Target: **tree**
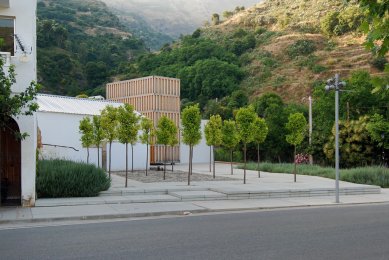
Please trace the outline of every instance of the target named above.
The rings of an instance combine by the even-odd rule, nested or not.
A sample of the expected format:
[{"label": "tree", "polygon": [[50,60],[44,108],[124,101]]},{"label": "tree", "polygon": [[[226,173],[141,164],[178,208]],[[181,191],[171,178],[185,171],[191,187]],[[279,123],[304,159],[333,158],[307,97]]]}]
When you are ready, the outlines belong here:
[{"label": "tree", "polygon": [[222,143],[222,118],[218,115],[211,115],[210,119],[206,125],[204,130],[206,141],[208,145],[212,146],[213,158],[213,178],[215,178],[215,146],[220,146]]},{"label": "tree", "polygon": [[166,175],[166,166],[167,158],[166,154],[167,150],[167,146],[175,142],[173,139],[176,138],[177,132],[177,127],[176,127],[174,122],[169,118],[167,116],[163,115],[159,120],[157,129],[156,131],[157,143],[160,144],[164,145],[164,171],[163,178],[165,181]]},{"label": "tree", "polygon": [[212,13],[212,18],[211,18],[213,26],[214,25],[218,25],[220,23],[220,19],[219,14],[215,13],[213,15]]},{"label": "tree", "polygon": [[139,117],[134,110],[133,106],[128,104],[123,104],[125,105],[118,108],[118,119],[119,123],[118,134],[118,141],[126,145],[126,174],[125,187],[127,187],[128,181],[128,143],[132,144],[136,142],[139,128],[138,120],[139,122]]},{"label": "tree", "polygon": [[102,131],[101,122],[101,116],[95,115],[94,114],[92,121],[93,129],[92,134],[93,132],[93,144],[97,147],[98,161],[98,167],[100,167],[100,147],[104,138],[103,129]]},{"label": "tree", "polygon": [[266,160],[275,161],[281,162],[284,157],[287,157],[288,153],[289,146],[285,139],[286,132],[284,127],[287,121],[286,107],[281,98],[281,97],[276,94],[272,93],[266,93],[254,101],[253,105],[258,116],[265,119],[268,127],[268,134],[265,141],[261,147],[267,152],[261,156],[266,156]]},{"label": "tree", "polygon": [[93,143],[93,125],[89,117],[85,117],[80,121],[79,130],[81,134],[81,142],[83,147],[86,148],[87,148],[87,162],[89,165],[89,148]]},{"label": "tree", "polygon": [[253,108],[251,106],[244,108],[240,108],[236,114],[235,118],[240,137],[240,138],[243,143],[244,147],[243,146],[244,152],[244,184],[246,184],[246,176],[247,150],[247,144],[253,141],[254,137],[254,124],[255,120],[257,117]]},{"label": "tree", "polygon": [[301,113],[295,113],[289,115],[287,124],[285,126],[289,133],[289,134],[286,135],[286,141],[290,144],[294,146],[294,182],[296,182],[296,149],[297,145],[301,144],[304,139],[305,134],[307,129],[307,122],[303,114]]},{"label": "tree", "polygon": [[195,105],[186,107],[182,112],[182,133],[183,143],[189,145],[189,162],[188,181],[188,185],[190,185],[190,176],[192,172],[193,146],[198,144],[201,139],[201,118],[199,106],[197,104]]},{"label": "tree", "polygon": [[233,151],[238,144],[239,144],[240,140],[239,132],[238,132],[235,121],[231,120],[224,120],[222,128],[222,145],[230,151],[231,159],[230,164],[231,162],[231,175],[233,175]]},{"label": "tree", "polygon": [[369,133],[369,134],[374,141],[378,143],[379,146],[384,148],[385,149],[389,149],[389,121],[385,120],[383,115],[378,114],[374,114],[371,118],[369,123],[367,125],[367,129]]},{"label": "tree", "polygon": [[29,135],[26,133],[14,132],[8,125],[9,120],[12,118],[16,118],[21,115],[32,115],[38,108],[38,104],[34,101],[38,90],[40,89],[40,85],[32,81],[25,91],[17,94],[12,92],[12,87],[16,82],[16,78],[15,69],[13,65],[9,67],[6,73],[3,67],[4,63],[3,59],[0,59],[0,129],[8,128],[13,132],[16,138],[24,139]]},{"label": "tree", "polygon": [[111,160],[112,142],[117,139],[118,121],[118,110],[112,106],[108,105],[102,110],[101,115],[101,126],[103,133],[105,141],[106,139],[109,143],[109,165],[108,169],[109,173],[109,177],[111,177]]},{"label": "tree", "polygon": [[[367,127],[369,120],[369,116],[363,116],[356,120],[339,120],[339,146],[341,157],[340,164],[344,167],[349,167],[364,166],[368,164],[372,164],[374,156],[372,156],[375,149],[376,148],[370,137]],[[335,124],[332,129],[332,132],[327,143],[324,145],[323,150],[327,158],[333,161],[335,152]]]},{"label": "tree", "polygon": [[378,114],[374,114],[371,118],[369,123],[367,125],[367,129],[372,140],[376,142],[377,142],[379,147],[382,147],[382,164],[384,165],[386,164],[385,157],[385,149],[389,149],[389,121],[385,120],[383,116]]},{"label": "tree", "polygon": [[150,118],[144,117],[141,120],[141,125],[140,127],[142,131],[142,135],[140,137],[141,142],[144,144],[146,144],[147,149],[146,154],[146,169],[145,173],[147,177],[148,171],[148,160],[149,150],[148,152],[149,145],[153,143],[153,139],[155,134],[154,132],[153,123]]},{"label": "tree", "polygon": [[234,15],[234,12],[230,11],[224,11],[222,14],[222,16],[226,19],[227,19]]},{"label": "tree", "polygon": [[367,12],[367,14],[361,26],[362,31],[367,35],[365,45],[370,49],[377,53],[378,55],[383,56],[389,51],[389,23],[388,14],[389,4],[387,0],[379,1],[363,0],[359,0],[359,6]]},{"label": "tree", "polygon": [[264,142],[267,136],[268,132],[268,128],[266,123],[265,120],[259,117],[258,116],[255,120],[254,125],[254,142],[257,146],[257,162],[258,176],[260,179],[260,167],[259,169],[260,159],[259,148],[260,144]]}]

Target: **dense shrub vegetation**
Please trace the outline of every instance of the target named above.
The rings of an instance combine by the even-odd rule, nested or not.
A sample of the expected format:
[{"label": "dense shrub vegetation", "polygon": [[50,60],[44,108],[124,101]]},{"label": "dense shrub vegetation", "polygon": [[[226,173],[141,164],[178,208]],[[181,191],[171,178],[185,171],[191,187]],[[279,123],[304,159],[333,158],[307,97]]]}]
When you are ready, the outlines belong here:
[{"label": "dense shrub vegetation", "polygon": [[310,40],[297,40],[297,41],[290,45],[287,49],[287,53],[290,58],[294,58],[298,56],[306,56],[312,53],[316,50],[316,47],[314,42]]},{"label": "dense shrub vegetation", "polygon": [[110,186],[110,180],[107,175],[103,170],[96,167],[94,165],[63,160],[45,160],[39,161],[37,169],[36,187],[38,196],[40,198],[52,198],[75,197],[88,197],[97,196],[102,191],[107,190]]},{"label": "dense shrub vegetation", "polygon": [[329,12],[321,21],[321,28],[324,33],[328,35],[340,35],[344,34],[348,32],[357,30],[361,24],[364,17],[363,13],[362,13],[361,9],[356,6],[349,6],[340,12],[336,11]]}]

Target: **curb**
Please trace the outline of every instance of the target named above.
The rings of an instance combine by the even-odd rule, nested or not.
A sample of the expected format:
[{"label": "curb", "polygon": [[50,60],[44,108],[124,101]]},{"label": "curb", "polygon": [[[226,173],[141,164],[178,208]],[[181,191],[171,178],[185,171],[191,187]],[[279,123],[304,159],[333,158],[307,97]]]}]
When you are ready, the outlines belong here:
[{"label": "curb", "polygon": [[[19,220],[0,220],[0,225],[5,224],[26,224],[46,222],[67,221],[73,221],[78,220],[76,221],[98,220],[121,219],[130,218],[151,217],[171,215],[185,215],[184,213],[189,211],[185,210],[180,210],[176,211],[157,212],[141,213],[112,214],[102,215],[80,216],[66,217],[44,218],[21,219]],[[211,211],[207,209],[199,209],[190,211],[190,213],[206,213]]]}]

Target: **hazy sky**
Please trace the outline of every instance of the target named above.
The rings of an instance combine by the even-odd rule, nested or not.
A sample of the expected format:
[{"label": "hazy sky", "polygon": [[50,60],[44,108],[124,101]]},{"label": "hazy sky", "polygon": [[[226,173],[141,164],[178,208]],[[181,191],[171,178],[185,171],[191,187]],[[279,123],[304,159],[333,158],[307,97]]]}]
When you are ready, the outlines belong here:
[{"label": "hazy sky", "polygon": [[236,6],[244,6],[248,8],[258,3],[262,0],[103,0],[108,5],[123,11],[135,13],[141,16],[156,29],[163,33],[172,34],[189,33],[197,28],[210,18],[213,13],[218,13],[221,15],[224,10],[234,10]]}]

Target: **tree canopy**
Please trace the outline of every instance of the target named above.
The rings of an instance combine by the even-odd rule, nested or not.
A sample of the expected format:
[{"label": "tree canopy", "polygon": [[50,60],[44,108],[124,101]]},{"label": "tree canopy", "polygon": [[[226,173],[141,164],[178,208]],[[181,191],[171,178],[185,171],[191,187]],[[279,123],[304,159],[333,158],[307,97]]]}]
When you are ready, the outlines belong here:
[{"label": "tree canopy", "polygon": [[361,29],[367,34],[366,41],[366,46],[374,51],[379,55],[384,56],[389,50],[389,2],[386,0],[377,1],[365,0],[358,0],[360,7],[367,11],[367,16],[362,24]]},{"label": "tree canopy", "polygon": [[[33,81],[26,88],[23,92],[19,93],[13,93],[12,87],[16,82],[16,78],[15,69],[13,65],[9,67],[7,73],[4,67],[4,60],[0,58],[0,129],[8,128],[8,121],[12,118],[16,118],[21,115],[32,115],[38,108],[38,104],[34,101],[38,90],[40,89],[40,85]],[[29,135],[27,133],[23,133],[15,132],[15,137],[23,139]]]}]

